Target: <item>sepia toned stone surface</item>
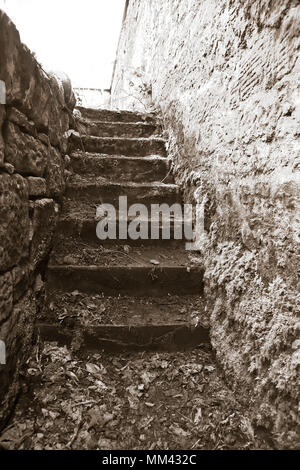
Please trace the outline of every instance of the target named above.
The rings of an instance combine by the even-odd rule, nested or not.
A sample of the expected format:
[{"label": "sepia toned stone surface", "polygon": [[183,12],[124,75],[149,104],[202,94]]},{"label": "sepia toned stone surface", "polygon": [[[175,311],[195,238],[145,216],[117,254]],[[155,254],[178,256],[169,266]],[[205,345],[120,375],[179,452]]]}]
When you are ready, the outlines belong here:
[{"label": "sepia toned stone surface", "polygon": [[5,107],[0,101],[0,163],[1,165],[4,161],[4,142],[2,132],[2,128],[5,117]]},{"label": "sepia toned stone surface", "polygon": [[47,168],[45,175],[47,187],[47,196],[57,198],[61,196],[65,188],[65,181],[64,172],[65,166],[63,158],[61,154],[57,149],[53,147],[49,147],[48,152]]},{"label": "sepia toned stone surface", "polygon": [[21,257],[25,256],[28,252],[29,236],[29,222],[28,199],[28,193],[27,184],[24,178],[19,175],[0,174],[0,271],[6,271],[18,263]]},{"label": "sepia toned stone surface", "polygon": [[12,277],[13,289],[13,300],[14,304],[25,294],[28,288],[30,279],[30,272],[28,259],[25,261],[21,261],[18,266],[12,269],[11,273]]},{"label": "sepia toned stone surface", "polygon": [[26,178],[28,185],[28,191],[29,197],[44,196],[46,195],[46,181],[44,178],[34,177],[30,177]]},{"label": "sepia toned stone surface", "polygon": [[113,105],[142,110],[150,102],[145,90],[150,92],[153,107],[161,112],[169,138],[169,152],[172,156],[176,182],[185,186],[185,201],[203,203],[205,210],[205,233],[202,239],[202,259],[205,266],[205,293],[208,309],[211,313],[211,339],[218,358],[229,380],[243,397],[250,397],[253,423],[265,426],[276,433],[279,445],[293,448],[297,434],[297,420],[299,369],[299,350],[293,351],[291,346],[299,334],[297,276],[299,245],[299,174],[300,141],[299,32],[300,5],[297,0],[231,2],[170,0],[161,1],[131,0],[122,30],[113,85]]},{"label": "sepia toned stone surface", "polygon": [[30,248],[30,258],[32,269],[34,269],[47,255],[50,249],[53,233],[55,229],[57,215],[55,208],[55,202],[51,199],[40,199],[35,202],[34,206],[31,232],[32,230],[32,238]]},{"label": "sepia toned stone surface", "polygon": [[26,297],[16,304],[8,320],[0,324],[0,340],[4,342],[6,347],[6,365],[0,365],[0,401],[1,405],[0,410],[0,423],[4,423],[13,407],[20,388],[20,376],[27,358],[32,351],[33,339],[33,331],[32,326],[35,315],[35,303],[33,294],[29,291]]},{"label": "sepia toned stone surface", "polygon": [[[65,108],[73,109],[75,104],[74,100],[74,96],[70,87],[66,87],[66,92],[58,82],[56,78],[46,74],[36,60],[29,49],[25,45],[20,42],[19,34],[15,26],[10,20],[4,12],[0,11],[0,48],[2,52],[0,60],[0,80],[3,80],[6,84],[7,95],[6,100],[7,105],[16,107],[26,114],[29,120],[33,121],[39,130],[48,129],[51,135],[51,140],[54,145],[59,142],[59,138],[69,127],[68,113],[65,113]],[[60,117],[64,115],[63,119]]]},{"label": "sepia toned stone surface", "polygon": [[25,114],[24,114],[19,110],[13,107],[7,108],[6,119],[9,121],[17,125],[22,130],[36,137],[36,129],[33,121],[30,121]]},{"label": "sepia toned stone surface", "polygon": [[12,310],[13,300],[13,288],[12,277],[11,273],[7,273],[3,275],[0,275],[0,323],[4,321],[10,314]]},{"label": "sepia toned stone surface", "polygon": [[18,126],[8,122],[5,127],[4,133],[5,143],[5,160],[9,163],[13,164],[17,172],[18,172],[24,175],[43,176],[47,163],[47,147],[38,140],[28,134],[23,133]]},{"label": "sepia toned stone surface", "polygon": [[[299,253],[299,216],[300,96],[299,28],[300,8],[298,0],[252,0],[219,2],[215,0],[130,0],[121,35],[113,83],[113,106],[138,110],[139,114],[81,108],[81,132],[94,133],[92,137],[72,136],[70,150],[130,155],[132,163],[137,154],[147,158],[154,153],[165,153],[163,139],[147,139],[154,121],[145,111],[157,111],[161,113],[175,180],[183,189],[185,201],[201,204],[204,211],[204,230],[197,254],[201,266],[194,269],[195,285],[202,284],[203,265],[206,311],[210,318],[210,339],[227,381],[247,407],[249,415],[248,428],[272,433],[272,447],[294,448],[297,441],[298,423],[300,345],[299,296],[297,281],[297,257]],[[39,279],[50,250],[57,217],[56,202],[62,196],[65,184],[64,155],[67,151],[66,133],[73,119],[70,115],[75,104],[71,84],[67,77],[45,73],[26,46],[21,44],[18,30],[0,10],[0,79],[6,86],[6,107],[0,106],[0,340],[6,342],[8,363],[0,368],[0,428],[11,410],[19,389],[19,376],[30,350],[37,304],[29,288]],[[78,201],[94,217],[95,203],[101,203],[101,193],[110,198],[129,190],[134,197],[168,197],[158,188],[114,183],[94,182],[94,171],[101,171],[101,163],[98,156],[90,167],[90,183],[78,176],[69,186],[67,195],[73,198],[74,213],[78,212]],[[73,267],[67,266],[59,271],[62,278],[75,288]],[[135,289],[136,274],[128,278],[128,258],[121,270]],[[144,286],[155,281],[150,259]],[[132,120],[136,121],[134,139],[128,139],[127,134]],[[63,261],[70,265],[76,251],[72,251]],[[89,262],[93,262],[96,253],[102,257],[102,251],[96,249]],[[99,120],[110,121],[98,131]],[[116,126],[121,131],[118,139],[113,136]],[[88,257],[89,252],[80,248],[80,255]],[[183,272],[179,269],[177,279],[178,285]],[[46,195],[50,199],[29,200]],[[99,286],[97,271],[93,282]],[[91,288],[83,275],[76,282],[82,280]],[[174,294],[179,289],[172,284]],[[114,274],[113,281],[120,287]]]},{"label": "sepia toned stone surface", "polygon": [[[8,357],[7,365],[0,368],[0,429],[5,424],[5,420],[13,408],[19,388],[19,373],[25,362],[34,327],[36,302],[30,293],[50,248],[55,219],[55,204],[53,200],[28,201],[34,199],[49,196],[59,197],[64,188],[64,166],[62,162],[67,149],[66,133],[69,128],[70,116],[75,104],[71,83],[66,76],[59,78],[45,72],[27,47],[21,43],[19,34],[15,26],[4,12],[0,10],[0,213],[0,339],[6,342]],[[38,301],[42,303],[42,295]]]}]

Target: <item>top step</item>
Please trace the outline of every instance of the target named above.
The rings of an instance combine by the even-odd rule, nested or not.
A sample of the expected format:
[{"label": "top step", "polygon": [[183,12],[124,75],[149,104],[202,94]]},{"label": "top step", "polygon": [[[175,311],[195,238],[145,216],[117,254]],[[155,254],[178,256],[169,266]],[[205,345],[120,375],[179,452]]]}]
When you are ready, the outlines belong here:
[{"label": "top step", "polygon": [[90,120],[104,121],[109,122],[128,122],[126,123],[141,122],[151,124],[155,124],[157,120],[156,116],[154,114],[146,113],[140,113],[129,111],[122,111],[101,109],[87,108],[81,107],[79,106],[75,108],[81,113],[82,118]]}]

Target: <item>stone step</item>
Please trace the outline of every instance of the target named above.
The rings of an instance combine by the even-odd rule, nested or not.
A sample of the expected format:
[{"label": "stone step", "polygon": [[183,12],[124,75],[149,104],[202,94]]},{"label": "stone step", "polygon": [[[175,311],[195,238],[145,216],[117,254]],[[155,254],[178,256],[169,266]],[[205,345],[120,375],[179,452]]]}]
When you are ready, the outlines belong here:
[{"label": "stone step", "polygon": [[52,250],[51,255],[50,264],[59,265],[64,265],[85,266],[89,265],[100,266],[145,266],[159,269],[165,267],[181,267],[190,268],[196,263],[196,257],[189,251],[184,249],[183,243],[176,249],[167,243],[157,249],[155,245],[147,244],[143,244],[144,239],[139,246],[129,245],[129,239],[124,240],[120,240],[119,245],[114,247],[107,245],[105,241],[100,241],[85,243],[75,236],[68,236],[63,232],[57,232],[55,236],[55,244]]},{"label": "stone step", "polygon": [[144,156],[155,155],[166,156],[165,141],[160,138],[136,138],[114,137],[99,137],[84,135],[79,136],[76,134],[72,134],[69,139],[69,152],[76,150],[80,150],[86,152],[97,153],[101,153],[113,155],[117,155],[122,154],[126,156]]},{"label": "stone step", "polygon": [[76,290],[91,294],[101,293],[114,296],[125,295],[129,295],[137,297],[148,296],[163,296],[175,294],[178,295],[196,294],[201,295],[203,291],[203,269],[199,267],[169,266],[160,267],[152,266],[98,266],[48,265],[47,277],[47,290],[59,290],[65,292],[72,292]]},{"label": "stone step", "polygon": [[65,195],[64,199],[71,199],[74,201],[82,201],[90,205],[94,206],[94,216],[95,214],[95,207],[103,203],[109,203],[114,205],[116,210],[118,210],[119,200],[119,196],[127,196],[127,201],[128,207],[133,204],[140,203],[148,207],[152,204],[160,204],[165,203],[171,205],[174,203],[179,203],[181,199],[180,189],[178,185],[173,184],[153,183],[127,183],[105,182],[92,181],[83,179],[81,181],[77,179],[75,183],[68,183],[65,191]]},{"label": "stone step", "polygon": [[134,157],[116,156],[96,154],[90,154],[82,152],[73,152],[71,155],[71,160],[69,168],[73,173],[93,177],[102,177],[109,181],[129,182],[129,181],[138,183],[143,182],[157,182],[164,180],[165,184],[174,182],[171,176],[167,176],[169,171],[169,161],[165,158],[159,156],[139,157]]},{"label": "stone step", "polygon": [[[99,221],[101,219],[96,216],[96,211],[99,203],[96,204],[92,202],[88,201],[82,201],[70,199],[65,197],[62,202],[63,202],[61,216],[61,218],[66,218],[77,219],[81,221],[88,220],[86,219]],[[123,215],[119,215],[118,207],[116,207],[116,221],[120,218],[123,219],[124,217]],[[151,217],[151,208],[148,208],[148,219],[154,219],[153,213]],[[172,217],[172,213],[170,218],[172,221],[173,215]],[[127,220],[131,220],[129,216]],[[167,216],[165,220],[168,220]],[[179,221],[181,218],[179,216]],[[183,212],[183,206],[182,209]]]},{"label": "stone step", "polygon": [[71,326],[92,327],[106,325],[115,325],[113,326],[125,325],[130,327],[146,325],[150,326],[157,325],[196,324],[200,322],[202,326],[209,327],[209,320],[205,312],[204,301],[202,297],[194,295],[178,296],[179,295],[166,296],[158,298],[154,297],[143,297],[121,296],[116,297],[106,296],[99,294],[88,294],[77,290],[68,293],[54,290],[46,291],[46,303],[43,311],[39,313],[38,321],[55,324],[60,322],[62,326]]},{"label": "stone step", "polygon": [[82,351],[97,352],[107,351],[108,352],[145,351],[170,351],[188,350],[210,342],[209,335],[209,330],[201,326],[193,327],[187,324],[167,325],[142,325],[138,326],[114,325],[105,325],[88,328],[75,329],[71,328],[62,328],[61,325],[56,325],[44,323],[37,323],[36,332],[43,341],[55,342],[60,346],[74,347],[74,345]]},{"label": "stone step", "polygon": [[138,138],[142,137],[145,138],[156,135],[159,135],[160,131],[156,124],[151,124],[140,122],[133,123],[121,122],[93,121],[82,119],[77,122],[77,130],[82,134],[93,136],[104,137],[123,137]]},{"label": "stone step", "polygon": [[136,349],[153,350],[157,349],[170,350],[195,346],[208,340],[208,321],[206,317],[202,298],[198,296],[168,296],[159,298],[147,297],[105,297],[101,295],[90,295],[77,291],[70,293],[63,293],[55,291],[49,291],[46,295],[46,306],[38,319],[42,334],[51,340],[56,340],[55,336],[62,334],[70,336],[70,340],[79,335],[83,338],[84,346],[88,348],[93,347],[97,349],[122,350]]},{"label": "stone step", "polygon": [[152,124],[156,124],[157,119],[154,114],[146,113],[139,113],[130,111],[108,110],[104,109],[86,108],[78,106],[76,109],[81,113],[82,118],[86,119],[99,121],[120,122],[125,122],[129,123],[138,122],[142,122]]},{"label": "stone step", "polygon": [[[168,245],[173,247],[182,246],[182,238],[178,239],[174,237],[174,229],[176,234],[181,231],[184,235],[184,229],[182,221],[174,221],[174,219],[170,219],[163,224],[159,221],[151,221],[151,219],[147,219],[145,223],[147,224],[148,233],[151,234],[151,226],[155,225],[158,226],[159,235],[158,239],[152,239],[149,235],[149,239],[138,239],[134,240],[130,238],[124,241],[120,239],[110,240],[112,239],[101,240],[97,237],[96,230],[98,221],[93,218],[87,218],[83,219],[79,217],[66,216],[60,219],[57,226],[57,234],[61,233],[64,237],[68,237],[78,238],[81,242],[89,244],[103,244],[104,246],[119,245],[139,246],[143,245],[152,246]],[[165,226],[170,227],[170,238],[165,239],[163,228]],[[119,233],[120,222],[117,217],[116,224],[116,232]],[[128,218],[127,225],[128,226],[134,218]]]},{"label": "stone step", "polygon": [[56,342],[60,346],[64,346],[71,347],[74,343],[74,339],[79,344],[81,351],[100,352],[105,351],[109,352],[134,351],[178,351],[191,349],[203,344],[209,343],[209,330],[201,326],[193,327],[185,323],[173,325],[141,325],[137,326],[115,325],[103,325],[90,328],[82,328],[78,329],[68,328],[63,328],[59,325],[55,325],[46,323],[38,323],[36,330],[42,340],[47,341]]}]

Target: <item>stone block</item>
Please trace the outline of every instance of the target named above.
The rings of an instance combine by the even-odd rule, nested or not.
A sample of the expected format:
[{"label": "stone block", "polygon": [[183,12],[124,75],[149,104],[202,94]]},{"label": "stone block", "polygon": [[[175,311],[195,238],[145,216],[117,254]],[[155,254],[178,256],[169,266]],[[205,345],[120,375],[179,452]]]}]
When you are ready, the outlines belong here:
[{"label": "stone block", "polygon": [[47,163],[47,147],[34,137],[22,132],[18,126],[10,122],[6,122],[4,128],[5,150],[5,160],[15,166],[16,171],[24,175],[43,176]]},{"label": "stone block", "polygon": [[46,186],[46,181],[44,178],[36,177],[30,177],[26,178],[28,185],[28,189],[29,197],[40,197],[45,196],[47,191]]},{"label": "stone block", "polygon": [[29,268],[27,260],[26,262],[22,262],[11,271],[13,288],[13,302],[14,304],[24,295],[28,288],[29,282]]},{"label": "stone block", "polygon": [[4,12],[0,10],[0,48],[1,52],[0,61],[0,79],[4,81],[6,85],[6,91],[7,93],[6,100],[7,105],[15,97],[20,89],[20,84],[19,80],[14,80],[17,76],[17,67],[19,55],[20,37],[16,28]]},{"label": "stone block", "polygon": [[0,171],[6,173],[7,173],[11,175],[15,172],[15,169],[13,165],[9,163],[5,162],[1,163],[0,161]]},{"label": "stone block", "polygon": [[7,273],[3,275],[0,275],[0,323],[1,323],[8,318],[12,310],[13,300],[13,291],[12,276],[10,272]]},{"label": "stone block", "polygon": [[36,201],[34,205],[32,223],[32,237],[30,249],[30,256],[31,268],[34,270],[40,262],[44,260],[50,250],[51,242],[57,221],[57,214],[55,206],[55,202],[51,199],[42,199]]},{"label": "stone block", "polygon": [[64,145],[63,136],[69,129],[69,116],[67,112],[61,108],[58,107],[56,103],[53,103],[51,114],[51,118],[49,124],[49,138],[52,145],[61,149],[62,150]]},{"label": "stone block", "polygon": [[20,388],[20,374],[25,365],[27,359],[32,351],[33,343],[33,328],[36,311],[34,297],[32,293],[28,292],[27,296],[22,299],[14,308],[9,318],[0,327],[0,340],[4,342],[6,349],[6,364],[0,364],[0,427],[2,426],[12,410]]},{"label": "stone block", "polygon": [[48,156],[47,168],[45,174],[46,181],[47,187],[47,196],[52,198],[56,198],[62,195],[65,188],[65,181],[64,172],[65,166],[63,157],[57,149],[53,147],[49,147]]},{"label": "stone block", "polygon": [[6,271],[18,263],[20,259],[28,254],[29,236],[29,219],[28,190],[26,180],[19,175],[0,174],[0,271]]},{"label": "stone block", "polygon": [[17,125],[21,129],[26,132],[36,137],[36,131],[34,122],[29,120],[26,115],[19,110],[13,107],[9,107],[7,110],[6,119],[11,122]]}]

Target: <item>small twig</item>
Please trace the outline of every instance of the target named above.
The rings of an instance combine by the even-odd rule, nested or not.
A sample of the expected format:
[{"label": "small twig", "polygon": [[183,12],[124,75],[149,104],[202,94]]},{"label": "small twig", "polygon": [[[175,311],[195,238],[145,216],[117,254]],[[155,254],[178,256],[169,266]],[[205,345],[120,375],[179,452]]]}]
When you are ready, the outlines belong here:
[{"label": "small twig", "polygon": [[40,339],[40,334],[38,334],[37,344],[36,353],[36,360],[38,368],[40,372],[43,372],[41,365],[41,356],[42,354],[39,349]]},{"label": "small twig", "polygon": [[199,438],[193,445],[191,448],[191,449],[195,448],[195,447],[199,442],[201,439]]},{"label": "small twig", "polygon": [[28,432],[24,434],[17,442],[17,449],[18,451],[20,447],[23,443],[26,438],[31,436],[31,432]]},{"label": "small twig", "polygon": [[121,251],[108,249],[108,250],[105,251],[108,253],[114,253],[126,256],[135,262],[141,263],[142,262],[149,262],[143,258],[141,258],[141,260],[134,258],[129,255],[125,252]]},{"label": "small twig", "polygon": [[90,400],[88,401],[84,401],[77,403],[73,404],[77,406],[86,405],[98,403],[94,400]]},{"label": "small twig", "polygon": [[162,184],[168,177],[171,173],[172,171],[172,169],[171,166],[167,174],[161,181]]},{"label": "small twig", "polygon": [[13,423],[7,427],[5,428],[4,429],[1,435],[0,436],[0,441],[1,443],[2,435],[4,434],[9,430],[17,425],[16,424],[15,422]]},{"label": "small twig", "polygon": [[177,412],[181,417],[187,421],[188,421],[192,424],[194,425],[194,422],[189,418],[183,415],[181,412],[177,411]]},{"label": "small twig", "polygon": [[125,89],[121,89],[121,91],[125,93],[126,95],[123,99],[127,98],[125,97],[130,97],[135,99],[143,106],[145,111],[147,111],[147,105],[138,97],[132,93],[128,93]]},{"label": "small twig", "polygon": [[[139,263],[143,262],[145,263],[150,262],[142,257],[140,260],[131,256],[125,252],[123,251],[108,249],[104,249],[103,252],[104,254],[108,254],[115,253],[117,254],[126,256],[135,262]],[[90,245],[87,244],[83,242],[79,242],[81,243],[79,244],[87,247],[90,248]]]},{"label": "small twig", "polygon": [[70,441],[67,443],[66,447],[68,448],[72,448],[72,446],[78,435],[82,422],[82,412],[81,412],[79,420],[72,437]]}]

